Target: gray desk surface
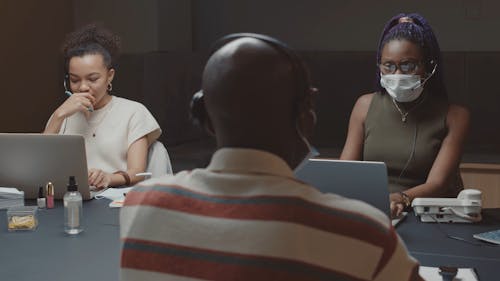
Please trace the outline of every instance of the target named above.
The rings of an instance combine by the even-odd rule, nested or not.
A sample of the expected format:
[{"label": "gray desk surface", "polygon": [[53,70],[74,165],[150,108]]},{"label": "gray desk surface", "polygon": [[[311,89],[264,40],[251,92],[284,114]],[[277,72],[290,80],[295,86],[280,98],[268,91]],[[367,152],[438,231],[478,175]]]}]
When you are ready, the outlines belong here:
[{"label": "gray desk surface", "polygon": [[[475,224],[447,224],[425,223],[420,222],[419,218],[410,213],[408,216],[396,229],[400,236],[404,241],[411,254],[424,266],[446,266],[469,267],[475,268],[481,281],[498,281],[500,274],[500,246],[476,240],[471,236],[474,234],[492,230],[500,229],[500,209],[484,209],[482,222]],[[463,238],[471,243],[460,241],[446,237],[446,234]]]},{"label": "gray desk surface", "polygon": [[[35,232],[8,232],[6,222],[6,210],[0,210],[0,275],[2,280],[70,280],[74,281],[85,280],[102,280],[113,281],[119,279],[119,257],[120,249],[118,217],[119,209],[108,209],[109,199],[85,201],[83,206],[84,218],[83,222],[84,232],[74,237],[66,236],[63,231],[63,209],[61,201],[56,201],[56,208],[49,210],[45,209],[38,212],[39,225]],[[500,229],[500,209],[487,209],[483,211],[484,220],[478,224],[446,224],[422,223],[412,213],[397,227],[397,231],[406,244],[412,255],[419,260],[422,265],[431,266],[439,266],[443,265],[476,268],[482,281],[497,280],[500,273],[500,247],[474,240],[472,234],[496,229]],[[448,234],[464,238],[477,244],[472,244],[454,240],[446,237],[439,227]],[[26,205],[34,205],[33,200]]]},{"label": "gray desk surface", "polygon": [[[118,209],[107,207],[110,201],[106,199],[99,200],[83,201],[83,222],[84,232],[74,237],[68,236],[63,232],[64,216],[62,201],[56,201],[55,209],[44,209],[38,211],[39,225],[35,232],[7,232],[7,226],[6,210],[0,210],[0,280],[62,280],[66,281],[93,280],[102,280],[113,281],[119,279],[119,250],[120,252]],[[30,200],[26,205],[34,205],[35,201]]]}]

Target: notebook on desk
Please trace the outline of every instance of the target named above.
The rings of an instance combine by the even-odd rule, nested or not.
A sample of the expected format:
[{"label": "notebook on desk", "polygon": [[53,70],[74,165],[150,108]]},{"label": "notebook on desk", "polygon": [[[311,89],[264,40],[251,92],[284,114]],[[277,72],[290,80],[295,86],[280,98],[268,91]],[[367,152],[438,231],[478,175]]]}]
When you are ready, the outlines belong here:
[{"label": "notebook on desk", "polygon": [[25,192],[25,199],[33,199],[38,197],[38,190],[39,186],[45,186],[47,182],[53,182],[55,193],[54,195],[56,199],[61,199],[67,190],[67,185],[69,176],[75,176],[78,184],[79,190],[84,200],[91,199],[91,194],[89,190],[85,146],[83,136],[69,135],[16,134],[0,133],[0,186],[6,186],[15,187]]},{"label": "notebook on desk", "polygon": [[[297,178],[315,187],[325,193],[334,193],[349,198],[360,200],[368,203],[379,209],[390,217],[390,208],[387,169],[385,163],[381,162],[359,161],[350,161],[314,158],[309,160],[301,169],[295,172]],[[393,225],[396,225],[400,220],[393,220]]]}]

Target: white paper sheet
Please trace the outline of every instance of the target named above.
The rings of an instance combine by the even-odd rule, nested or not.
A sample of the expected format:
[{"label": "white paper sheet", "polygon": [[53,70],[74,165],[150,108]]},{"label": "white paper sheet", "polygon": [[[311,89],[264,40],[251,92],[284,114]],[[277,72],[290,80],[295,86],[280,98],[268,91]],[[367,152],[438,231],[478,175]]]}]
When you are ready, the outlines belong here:
[{"label": "white paper sheet", "polygon": [[24,193],[16,188],[10,187],[0,187],[0,193],[11,194],[20,194],[18,195],[24,194]]},{"label": "white paper sheet", "polygon": [[[432,267],[420,266],[419,273],[421,277],[425,280],[430,281],[442,281],[443,279],[441,275],[439,273],[439,268],[437,267]],[[456,281],[478,281],[478,278],[473,268],[458,268],[458,270],[457,274],[454,279]]]},{"label": "white paper sheet", "polygon": [[117,200],[121,199],[122,201],[125,197],[125,194],[129,192],[133,187],[129,187],[125,188],[109,188],[95,195],[95,199],[99,199],[106,198],[112,200]]}]

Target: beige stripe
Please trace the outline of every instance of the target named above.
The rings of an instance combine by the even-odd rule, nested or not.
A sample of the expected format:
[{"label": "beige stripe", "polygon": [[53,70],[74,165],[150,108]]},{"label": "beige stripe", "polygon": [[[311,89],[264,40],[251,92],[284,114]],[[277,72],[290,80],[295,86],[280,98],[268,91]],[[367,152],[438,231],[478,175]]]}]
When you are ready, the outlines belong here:
[{"label": "beige stripe", "polygon": [[175,176],[167,176],[149,181],[146,185],[166,185],[170,184],[182,186],[189,186],[191,190],[205,194],[211,195],[228,196],[273,196],[298,197],[310,202],[355,213],[362,214],[376,221],[386,228],[389,228],[391,223],[387,216],[378,209],[362,201],[350,199],[333,194],[325,194],[310,186],[291,180],[284,178],[267,176],[263,175],[258,177],[245,175],[223,174],[215,174],[202,170],[196,170],[191,173],[181,172]]},{"label": "beige stripe", "polygon": [[414,266],[416,265],[416,261],[410,256],[409,256],[406,248],[401,240],[399,240],[400,242],[397,247],[394,254],[388,262],[386,266],[379,274],[375,280],[410,280],[410,275]]},{"label": "beige stripe", "polygon": [[[122,207],[121,214],[121,236],[154,241],[228,252],[285,258],[298,260],[332,269],[337,271],[346,272],[360,278],[369,278],[374,270],[383,252],[380,248],[362,241],[297,224],[271,221],[225,219],[192,215],[185,213],[146,206],[142,207]],[[132,217],[136,223],[131,224]]]}]

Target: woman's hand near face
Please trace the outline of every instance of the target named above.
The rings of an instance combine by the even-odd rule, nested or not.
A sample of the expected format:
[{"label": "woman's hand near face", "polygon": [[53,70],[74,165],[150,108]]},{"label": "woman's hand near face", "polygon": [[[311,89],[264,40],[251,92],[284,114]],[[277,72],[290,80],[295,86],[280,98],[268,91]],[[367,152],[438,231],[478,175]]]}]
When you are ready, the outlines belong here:
[{"label": "woman's hand near face", "polygon": [[112,175],[101,170],[90,168],[88,174],[88,182],[90,186],[94,186],[98,189],[108,188],[111,182]]},{"label": "woman's hand near face", "polygon": [[83,112],[87,118],[90,113],[88,109],[91,108],[93,109],[95,102],[95,97],[88,92],[76,92],[67,98],[56,110],[51,117],[43,133],[44,134],[57,134],[62,126],[64,119],[74,114],[79,111]]},{"label": "woman's hand near face", "polygon": [[74,114],[75,113],[80,111],[87,115],[89,114],[89,108],[92,109],[95,103],[95,98],[88,92],[77,92],[68,97],[62,105],[56,110],[54,115],[59,118],[63,119]]}]

